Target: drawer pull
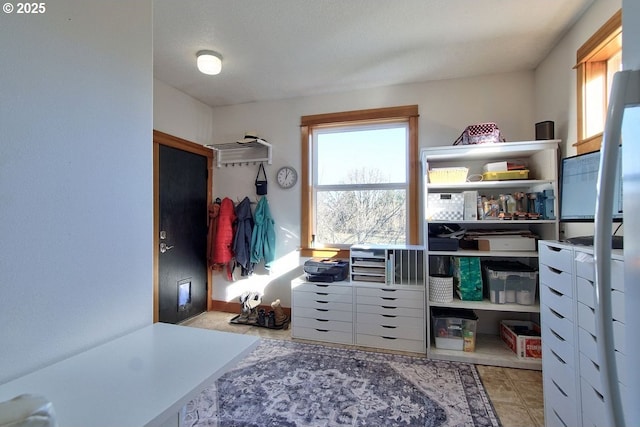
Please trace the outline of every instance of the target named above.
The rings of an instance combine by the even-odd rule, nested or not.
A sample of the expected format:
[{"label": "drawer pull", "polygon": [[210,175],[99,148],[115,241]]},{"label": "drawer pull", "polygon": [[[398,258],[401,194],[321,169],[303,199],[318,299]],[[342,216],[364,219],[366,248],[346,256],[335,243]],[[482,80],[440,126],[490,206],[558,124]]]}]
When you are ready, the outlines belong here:
[{"label": "drawer pull", "polygon": [[389,306],[381,306],[382,308],[387,309],[395,309],[393,310],[397,309],[397,307]]},{"label": "drawer pull", "polygon": [[323,284],[325,285],[321,284],[317,284],[314,286],[319,287],[326,288],[330,286],[325,284]]},{"label": "drawer pull", "polygon": [[384,292],[396,292],[396,289],[379,289],[382,290]]},{"label": "drawer pull", "polygon": [[549,307],[548,307],[550,312],[557,317],[561,319],[562,319],[566,318],[559,313],[553,309]]},{"label": "drawer pull", "polygon": [[568,397],[568,396],[556,382],[553,379],[551,380],[552,382],[560,392],[563,396]]},{"label": "drawer pull", "polygon": [[564,342],[565,341],[566,341],[565,339],[553,330],[554,329],[549,328],[550,331],[555,337]]},{"label": "drawer pull", "polygon": [[595,392],[597,397],[601,400],[604,401],[604,396],[597,390],[592,387],[593,391]]},{"label": "drawer pull", "polygon": [[382,314],[383,317],[390,318],[395,318],[398,316],[394,315]]},{"label": "drawer pull", "polygon": [[563,426],[568,427],[568,426],[560,416],[555,410],[556,409],[552,409],[552,410],[554,414],[557,418],[562,424]]},{"label": "drawer pull", "polygon": [[553,355],[554,356],[563,364],[566,364],[566,361],[559,356],[559,355],[554,352],[556,351],[551,350],[550,351]]},{"label": "drawer pull", "polygon": [[386,325],[380,325],[384,328],[390,329],[394,329],[398,328],[396,326]]},{"label": "drawer pull", "polygon": [[324,293],[316,292],[316,295],[325,296],[329,295],[328,293]]},{"label": "drawer pull", "polygon": [[330,302],[327,301],[315,300],[316,303],[326,304]]},{"label": "drawer pull", "polygon": [[330,310],[328,309],[316,309],[318,308],[314,309],[317,311],[323,312],[327,312]]},{"label": "drawer pull", "polygon": [[384,300],[390,301],[394,301],[398,298],[386,297],[380,297]]},{"label": "drawer pull", "polygon": [[562,273],[562,271],[547,265],[545,267],[552,273],[556,274],[558,275]]},{"label": "drawer pull", "polygon": [[314,329],[319,332],[329,332],[329,330],[321,329],[316,329],[318,328]]},{"label": "drawer pull", "polygon": [[391,340],[395,340],[398,338],[392,337],[382,336],[383,339]]},{"label": "drawer pull", "polygon": [[321,322],[327,322],[330,320],[326,319],[320,319],[316,318],[315,320]]},{"label": "drawer pull", "polygon": [[560,292],[548,286],[547,286],[550,292],[557,296],[559,296],[561,297],[565,295]]}]

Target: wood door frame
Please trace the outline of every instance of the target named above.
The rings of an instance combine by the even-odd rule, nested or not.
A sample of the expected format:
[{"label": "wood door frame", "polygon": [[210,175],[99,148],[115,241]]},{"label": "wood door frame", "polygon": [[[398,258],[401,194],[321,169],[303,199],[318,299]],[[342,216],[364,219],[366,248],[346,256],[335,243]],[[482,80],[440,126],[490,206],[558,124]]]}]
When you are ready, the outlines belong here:
[{"label": "wood door frame", "polygon": [[[160,212],[159,195],[159,184],[160,180],[159,163],[159,149],[160,145],[176,148],[185,151],[207,157],[207,208],[212,202],[212,190],[213,154],[213,150],[207,148],[202,145],[153,129],[153,134],[153,322],[157,324],[159,317],[159,246],[160,242],[159,235],[160,231],[159,216]],[[207,312],[212,310],[211,288],[212,286],[212,271],[207,267]],[[210,245],[209,240],[206,245]]]}]

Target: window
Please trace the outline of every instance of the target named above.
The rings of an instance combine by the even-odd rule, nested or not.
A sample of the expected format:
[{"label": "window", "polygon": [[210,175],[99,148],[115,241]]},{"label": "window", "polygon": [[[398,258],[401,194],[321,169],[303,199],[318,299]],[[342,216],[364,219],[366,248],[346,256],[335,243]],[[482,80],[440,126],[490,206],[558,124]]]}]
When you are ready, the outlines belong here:
[{"label": "window", "polygon": [[575,145],[579,154],[599,150],[602,138],[613,74],[622,69],[621,57],[622,51],[622,31],[621,10],[614,15],[577,51],[577,77],[578,110],[577,131],[578,141]]},{"label": "window", "polygon": [[415,244],[418,240],[417,184],[418,180],[417,106],[408,106],[301,117],[301,128],[303,164],[301,180],[303,189],[301,245],[305,256],[326,256],[338,254],[345,256],[349,246],[358,243],[401,244]]}]

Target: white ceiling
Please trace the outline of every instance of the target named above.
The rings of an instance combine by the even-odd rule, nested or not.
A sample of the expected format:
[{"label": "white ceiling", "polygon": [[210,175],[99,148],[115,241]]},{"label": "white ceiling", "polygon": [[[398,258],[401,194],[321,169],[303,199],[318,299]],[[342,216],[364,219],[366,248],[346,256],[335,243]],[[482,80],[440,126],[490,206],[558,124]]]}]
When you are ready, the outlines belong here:
[{"label": "white ceiling", "polygon": [[[337,92],[374,87],[533,69],[594,0],[154,0],[154,74],[156,78],[211,106],[219,106]],[[203,75],[196,70],[195,53],[202,49],[218,51],[223,57],[223,71],[217,76]]]}]

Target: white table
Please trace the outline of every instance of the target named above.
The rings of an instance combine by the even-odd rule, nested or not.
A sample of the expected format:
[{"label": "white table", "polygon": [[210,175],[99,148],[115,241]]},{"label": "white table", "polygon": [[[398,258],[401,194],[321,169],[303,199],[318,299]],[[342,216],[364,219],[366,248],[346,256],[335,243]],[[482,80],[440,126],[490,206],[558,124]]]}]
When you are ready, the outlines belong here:
[{"label": "white table", "polygon": [[161,323],[156,323],[124,336],[7,383],[0,386],[0,402],[24,393],[41,394],[52,402],[57,416],[59,427],[76,427],[155,426],[177,423],[179,413],[183,406],[256,347],[259,342],[257,337]]}]

